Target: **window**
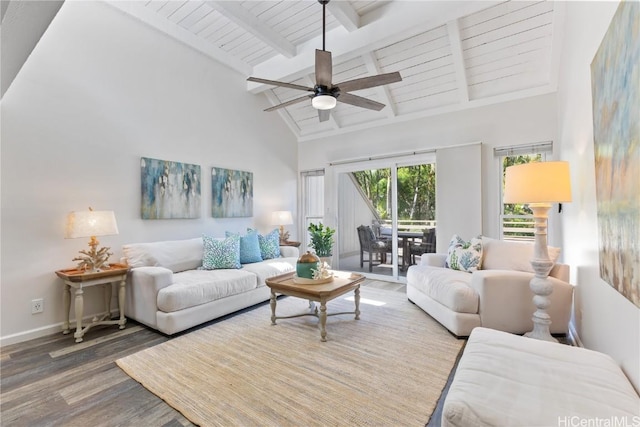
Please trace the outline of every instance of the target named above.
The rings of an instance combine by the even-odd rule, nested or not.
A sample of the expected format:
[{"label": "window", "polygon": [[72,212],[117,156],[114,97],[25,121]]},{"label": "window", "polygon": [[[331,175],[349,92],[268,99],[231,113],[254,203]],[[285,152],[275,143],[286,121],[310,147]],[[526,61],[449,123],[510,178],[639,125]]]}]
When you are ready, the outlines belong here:
[{"label": "window", "polygon": [[552,142],[546,142],[530,145],[525,145],[501,148],[494,149],[494,155],[500,158],[501,177],[500,194],[500,231],[502,240],[523,241],[533,241],[535,231],[533,214],[529,207],[524,204],[508,204],[502,203],[504,187],[504,180],[506,168],[510,166],[534,162],[545,161],[547,153],[551,153],[552,149]]},{"label": "window", "polygon": [[322,221],[324,216],[324,169],[319,170],[301,172],[302,184],[301,198],[302,208],[302,217],[304,220],[302,224],[302,248],[307,248],[310,241],[309,235],[307,231],[309,224],[314,223],[316,224]]}]

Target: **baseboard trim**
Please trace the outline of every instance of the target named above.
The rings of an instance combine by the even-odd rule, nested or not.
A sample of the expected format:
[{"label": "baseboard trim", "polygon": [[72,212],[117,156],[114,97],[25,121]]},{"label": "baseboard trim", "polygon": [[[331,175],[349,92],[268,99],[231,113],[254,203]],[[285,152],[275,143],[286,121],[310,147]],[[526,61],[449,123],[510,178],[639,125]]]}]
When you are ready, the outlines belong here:
[{"label": "baseboard trim", "polygon": [[[57,333],[62,333],[62,328],[63,322],[59,322],[51,325],[48,325],[33,329],[1,337],[0,338],[0,346],[4,347],[8,345],[15,344],[50,335]],[[83,316],[83,325],[88,324],[95,316],[99,315],[99,313]],[[76,319],[70,319],[70,325],[71,333],[68,335],[72,338],[76,328]],[[119,316],[119,311],[115,309],[111,311],[112,319],[115,316]]]}]

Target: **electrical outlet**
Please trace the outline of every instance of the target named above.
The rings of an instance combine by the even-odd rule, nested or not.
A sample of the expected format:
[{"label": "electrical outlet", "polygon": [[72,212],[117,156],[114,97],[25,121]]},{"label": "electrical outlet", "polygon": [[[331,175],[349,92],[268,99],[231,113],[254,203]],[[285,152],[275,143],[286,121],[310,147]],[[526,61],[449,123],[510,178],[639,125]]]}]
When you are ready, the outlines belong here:
[{"label": "electrical outlet", "polygon": [[31,305],[32,311],[31,309],[32,314],[42,313],[44,310],[44,302],[42,298],[38,298],[40,299],[35,299],[31,301]]}]

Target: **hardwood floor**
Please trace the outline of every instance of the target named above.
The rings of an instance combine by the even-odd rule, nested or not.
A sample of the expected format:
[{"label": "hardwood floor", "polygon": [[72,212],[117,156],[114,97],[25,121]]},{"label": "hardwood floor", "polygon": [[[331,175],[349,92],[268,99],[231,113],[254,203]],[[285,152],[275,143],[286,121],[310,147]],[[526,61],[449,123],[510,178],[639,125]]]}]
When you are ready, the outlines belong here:
[{"label": "hardwood floor", "polygon": [[[128,376],[115,364],[115,360],[166,341],[180,335],[167,336],[145,327],[129,319],[125,330],[118,330],[116,326],[96,327],[89,332],[82,343],[75,344],[72,335],[57,334],[0,348],[0,426],[161,426],[173,427],[193,425],[182,415]],[[363,285],[405,293],[406,287],[402,284],[368,280]],[[224,321],[224,317],[205,324],[201,327]]]}]

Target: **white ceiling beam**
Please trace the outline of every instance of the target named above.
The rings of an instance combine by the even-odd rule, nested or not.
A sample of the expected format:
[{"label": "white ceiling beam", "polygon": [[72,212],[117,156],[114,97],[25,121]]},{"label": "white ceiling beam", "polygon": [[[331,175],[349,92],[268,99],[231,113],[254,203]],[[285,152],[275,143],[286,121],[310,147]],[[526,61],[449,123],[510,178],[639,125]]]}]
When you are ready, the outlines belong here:
[{"label": "white ceiling beam", "polygon": [[327,7],[331,13],[336,19],[348,32],[352,32],[356,30],[360,27],[360,17],[355,9],[354,9],[349,2],[343,1],[334,1],[328,3]]},{"label": "white ceiling beam", "polygon": [[2,59],[0,63],[0,100],[8,89],[47,29],[64,3],[64,0],[50,1],[16,1],[2,0],[2,23],[0,27],[1,32],[0,36],[1,42]]},{"label": "white ceiling beam", "polygon": [[457,19],[452,21],[447,22],[447,28],[450,44],[458,89],[459,101],[464,104],[469,102],[469,98],[468,83],[466,73],[466,69],[463,54],[460,33],[459,21]]},{"label": "white ceiling beam", "polygon": [[347,127],[343,127],[338,131],[330,131],[319,132],[315,134],[298,136],[298,142],[306,142],[360,130],[366,130],[390,124],[397,124],[426,117],[430,117],[464,110],[498,104],[526,98],[555,93],[557,89],[549,85],[542,86],[480,99],[471,100],[466,104],[452,104],[447,106],[432,108],[398,116],[394,118],[387,118],[371,122],[361,123]]},{"label": "white ceiling beam", "polygon": [[296,48],[293,44],[259,20],[258,18],[250,13],[237,2],[229,1],[206,1],[205,4],[218,11],[242,28],[255,36],[273,48],[279,53],[287,58],[292,58],[296,53]]},{"label": "white ceiling beam", "polygon": [[209,43],[176,24],[162,17],[155,12],[145,7],[145,2],[131,1],[107,0],[107,4],[174,38],[192,48],[244,75],[250,75],[252,69],[251,66]]},{"label": "white ceiling beam", "polygon": [[[381,99],[380,103],[381,102],[387,106],[383,110],[384,114],[389,118],[395,117],[397,113],[394,103],[392,103],[392,98],[389,90],[387,85],[384,85],[376,87],[377,92]],[[371,52],[366,54],[362,57],[368,72],[373,75],[376,75],[382,73],[378,65],[377,61],[373,52]]]},{"label": "white ceiling beam", "polygon": [[[285,123],[290,129],[297,138],[301,138],[301,130],[295,121],[286,109],[285,107],[280,109],[276,110],[282,119]],[[264,92],[264,93],[272,106],[277,105],[281,102],[276,96],[272,90],[270,90]],[[265,114],[273,114],[273,110],[272,112],[262,112]]]},{"label": "white ceiling beam", "polygon": [[566,6],[564,2],[554,2],[553,5],[554,9],[553,14],[553,33],[551,57],[550,68],[547,72],[549,73],[548,81],[552,87],[557,88],[558,84],[558,79],[560,72],[560,66],[562,59],[561,53],[562,53],[564,41],[564,26],[566,11]]},{"label": "white ceiling beam", "polygon": [[[338,27],[326,33],[327,50],[332,52],[334,64],[354,58],[372,50],[378,49],[439,26],[456,19],[500,3],[501,1],[481,1],[470,2],[436,1],[396,1],[376,9],[361,17],[361,27],[349,34],[344,27]],[[305,74],[313,72],[315,55],[314,51],[322,45],[322,34],[298,46],[298,55],[288,59],[278,55],[256,66],[251,74],[262,78],[290,82],[300,78]],[[256,93],[269,89],[269,86],[250,83],[247,87],[251,92]]]}]

